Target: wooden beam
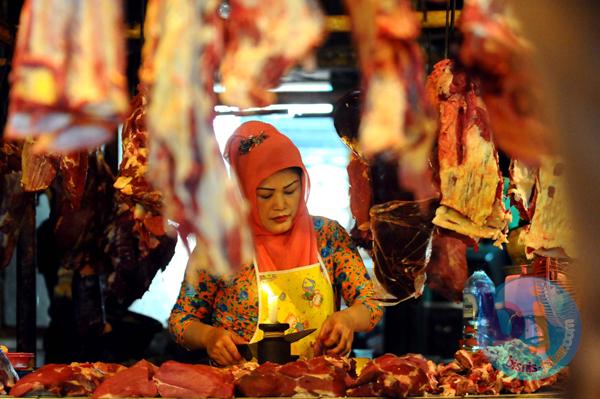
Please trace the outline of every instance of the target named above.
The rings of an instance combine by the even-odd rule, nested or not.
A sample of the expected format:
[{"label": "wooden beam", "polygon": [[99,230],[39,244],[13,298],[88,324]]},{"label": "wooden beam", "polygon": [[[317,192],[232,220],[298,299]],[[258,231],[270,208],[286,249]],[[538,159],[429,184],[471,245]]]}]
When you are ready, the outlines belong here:
[{"label": "wooden beam", "polygon": [[[427,18],[425,21],[425,14],[421,12],[418,12],[419,19],[424,29],[439,28],[444,28],[446,24],[446,11],[428,11],[426,14]],[[351,28],[350,18],[346,15],[331,15],[326,17],[326,28],[331,32],[349,32]],[[458,18],[460,14],[460,10],[456,10],[455,18]]]},{"label": "wooden beam", "polygon": [[[425,20],[425,14],[421,12],[418,12],[419,19],[424,29],[438,28],[444,28],[446,24],[446,11],[427,11],[427,20]],[[326,28],[329,32],[349,32],[351,29],[350,18],[346,15],[328,15],[325,22]],[[126,37],[129,39],[141,39],[141,24],[137,24],[126,28]],[[460,15],[460,11],[457,9],[455,17],[456,19]]]}]

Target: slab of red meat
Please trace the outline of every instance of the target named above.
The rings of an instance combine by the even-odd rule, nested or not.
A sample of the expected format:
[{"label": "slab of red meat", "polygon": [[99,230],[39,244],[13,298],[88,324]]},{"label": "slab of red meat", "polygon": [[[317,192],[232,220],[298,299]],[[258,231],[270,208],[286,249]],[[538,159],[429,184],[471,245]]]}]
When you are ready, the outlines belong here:
[{"label": "slab of red meat", "polygon": [[435,392],[437,385],[435,364],[420,355],[412,354],[401,356],[386,354],[375,359],[364,367],[359,376],[347,392],[347,396],[376,396],[397,397],[418,396]]},{"label": "slab of red meat", "polygon": [[398,300],[421,296],[426,277],[425,272],[431,251],[433,226],[431,222],[436,203],[433,199],[425,201],[392,201],[372,207],[370,211],[371,227],[373,238],[372,256],[374,263],[374,269],[378,280],[389,293],[394,295]]},{"label": "slab of red meat", "polygon": [[460,50],[460,61],[482,78],[483,98],[490,115],[490,122],[494,135],[494,139],[500,148],[513,157],[534,164],[538,162],[540,155],[548,154],[551,149],[551,138],[542,109],[541,100],[543,94],[532,65],[532,47],[515,28],[518,24],[512,19],[507,0],[467,0],[457,24],[458,29],[462,32],[463,40]]},{"label": "slab of red meat", "polygon": [[282,365],[278,365],[267,362],[249,373],[236,380],[236,388],[243,396],[256,397],[282,397],[298,395],[322,396],[335,397],[344,396],[348,383],[352,380],[354,363],[350,360],[325,356],[320,356],[307,361],[297,361]]},{"label": "slab of red meat", "polygon": [[9,116],[5,133],[7,138],[21,138],[37,136],[36,150],[65,152],[96,147],[112,139],[114,128],[127,109],[127,85],[125,71],[124,35],[121,4],[96,0],[80,0],[69,2],[58,0],[29,0],[24,2],[21,14],[11,77]]},{"label": "slab of red meat", "polygon": [[149,171],[154,187],[164,195],[165,216],[177,223],[181,234],[186,240],[190,234],[195,235],[200,251],[207,260],[201,267],[211,267],[215,273],[227,273],[252,260],[251,234],[246,222],[247,209],[236,181],[229,178],[212,129],[215,100],[213,91],[214,77],[222,50],[222,21],[216,12],[219,2],[190,0],[153,0],[148,3],[144,32],[145,40],[140,78],[149,89],[149,101],[147,113],[147,123],[150,141]]},{"label": "slab of red meat", "polygon": [[154,397],[158,395],[158,391],[155,383],[153,377],[158,369],[155,365],[145,360],[141,360],[128,369],[122,370],[102,382],[93,393],[93,399],[103,399],[127,397]]},{"label": "slab of red meat", "polygon": [[460,239],[449,234],[436,231],[433,236],[432,249],[431,257],[427,266],[427,283],[429,288],[442,295],[449,300],[457,302],[462,301],[462,292],[465,283],[468,277],[468,272],[466,254],[467,245]]},{"label": "slab of red meat", "polygon": [[440,122],[438,142],[438,157],[441,200],[432,223],[443,228],[457,232],[470,238],[476,242],[481,238],[493,239],[498,247],[506,241],[506,230],[512,215],[503,206],[502,195],[503,181],[498,163],[498,155],[493,143],[486,109],[478,93],[479,89],[478,82],[456,68],[450,60],[442,60],[436,64],[428,80],[428,94],[437,101]]},{"label": "slab of red meat", "polygon": [[161,365],[160,369],[156,373],[153,378],[161,397],[194,398],[194,397],[207,398],[219,398],[223,399],[232,398],[234,393],[234,386],[233,375],[228,371],[215,368],[210,366],[198,364],[186,364],[173,361],[167,361]]},{"label": "slab of red meat", "polygon": [[224,103],[245,108],[252,106],[264,106],[275,102],[276,94],[266,90],[278,84],[282,76],[320,43],[324,37],[324,18],[315,0],[297,0],[277,1],[268,3],[249,0],[230,0],[231,12],[225,23],[227,37],[224,57],[220,68],[221,82],[226,90],[219,96]]},{"label": "slab of red meat", "polygon": [[428,174],[428,164],[435,135],[435,114],[425,94],[425,80],[423,55],[417,40],[420,33],[420,24],[408,0],[379,1],[375,0],[345,0],[351,21],[353,37],[356,44],[360,66],[363,90],[362,95],[364,99],[359,133],[360,147],[363,155],[368,158],[380,153],[385,152],[394,157],[400,157],[402,183],[416,195],[417,199],[427,198],[434,194]]},{"label": "slab of red meat", "polygon": [[373,196],[369,171],[369,165],[362,159],[355,154],[351,152],[351,158],[347,166],[347,170],[349,181],[350,210],[355,220],[355,224],[351,232],[352,236],[360,245],[370,247],[371,236],[370,231],[370,221],[369,210],[373,203]]},{"label": "slab of red meat", "polygon": [[91,395],[98,385],[124,368],[123,366],[114,364],[96,363],[73,363],[69,365],[63,364],[48,364],[25,376],[11,389],[10,395],[15,397],[44,395],[59,396],[87,396]]}]

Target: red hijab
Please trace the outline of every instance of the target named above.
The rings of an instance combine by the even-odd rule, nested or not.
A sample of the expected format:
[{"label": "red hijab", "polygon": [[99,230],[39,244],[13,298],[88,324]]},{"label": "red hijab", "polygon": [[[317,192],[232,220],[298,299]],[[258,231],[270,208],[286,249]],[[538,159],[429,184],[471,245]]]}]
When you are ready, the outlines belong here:
[{"label": "red hijab", "polygon": [[[298,150],[288,137],[279,132],[275,127],[267,123],[256,121],[249,121],[238,127],[228,141],[225,150],[225,155],[238,178],[243,192],[251,206],[250,223],[253,234],[258,270],[262,272],[290,269],[318,262],[316,234],[306,205],[309,189],[309,177]],[[278,234],[271,233],[262,226],[259,216],[256,197],[256,189],[264,179],[281,170],[296,167],[302,169],[302,196],[291,229],[284,233]]]}]

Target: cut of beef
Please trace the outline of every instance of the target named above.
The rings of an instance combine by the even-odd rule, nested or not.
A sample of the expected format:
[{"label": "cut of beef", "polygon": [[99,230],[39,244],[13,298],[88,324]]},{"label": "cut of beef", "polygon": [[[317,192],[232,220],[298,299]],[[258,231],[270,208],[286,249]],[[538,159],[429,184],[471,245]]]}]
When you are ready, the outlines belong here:
[{"label": "cut of beef", "polygon": [[158,391],[161,397],[192,398],[218,398],[225,399],[232,398],[234,393],[234,386],[233,375],[228,371],[215,368],[210,366],[198,364],[196,365],[180,363],[175,361],[167,361],[161,365],[160,369],[156,373],[153,378],[157,386]]},{"label": "cut of beef", "polygon": [[377,396],[396,397],[419,396],[435,392],[437,385],[435,364],[420,355],[408,354],[400,357],[390,354],[386,354],[375,359],[364,367],[360,375],[347,392],[347,396]]},{"label": "cut of beef", "polygon": [[438,145],[439,174],[441,198],[441,205],[437,210],[433,223],[446,229],[454,231],[469,237],[476,242],[481,238],[493,239],[498,247],[506,241],[506,229],[512,215],[504,208],[502,200],[503,182],[498,163],[498,155],[493,143],[486,110],[481,99],[478,95],[478,81],[469,78],[464,72],[457,71],[450,60],[444,60],[437,63],[428,80],[428,91],[431,97],[436,97],[440,118]]},{"label": "cut of beef", "polygon": [[544,93],[532,64],[533,46],[522,37],[517,29],[518,23],[509,9],[509,0],[466,0],[457,26],[463,37],[459,55],[461,62],[470,69],[473,75],[481,76],[482,82],[482,96],[490,116],[490,124],[498,147],[513,158],[520,159],[530,164],[539,162],[540,155],[548,155],[553,145],[542,108],[541,100]]},{"label": "cut of beef", "polygon": [[10,395],[15,397],[48,395],[53,396],[90,396],[94,391],[104,380],[109,378],[118,372],[124,369],[124,366],[115,364],[99,363],[71,363],[70,365],[62,364],[48,364],[31,373],[24,376],[10,391]]},{"label": "cut of beef", "polygon": [[236,388],[243,396],[256,397],[284,397],[298,395],[305,395],[335,397],[344,396],[347,385],[352,378],[354,364],[351,360],[326,356],[320,356],[307,361],[297,361],[282,365],[278,365],[267,362],[249,373],[236,380]]},{"label": "cut of beef", "polygon": [[155,365],[145,360],[141,360],[128,369],[122,370],[107,379],[97,387],[93,394],[93,399],[104,399],[128,397],[153,397],[157,396],[158,392],[156,384],[152,379],[158,369]]},{"label": "cut of beef", "polygon": [[276,95],[266,90],[277,85],[281,77],[292,67],[320,43],[324,35],[324,18],[315,0],[294,0],[267,2],[248,0],[230,0],[231,12],[225,23],[227,35],[225,54],[220,68],[220,72],[225,90],[220,96],[223,102],[243,108],[254,106],[264,106],[275,102]]},{"label": "cut of beef", "polygon": [[384,153],[400,160],[402,184],[414,193],[418,200],[430,197],[433,193],[428,177],[428,163],[435,134],[435,115],[425,94],[425,80],[423,55],[417,40],[420,33],[420,25],[409,0],[380,1],[376,0],[346,0],[345,4],[349,14],[362,77],[363,103],[359,134],[360,148],[362,155],[369,159],[375,155]]},{"label": "cut of beef", "polygon": [[432,249],[431,257],[427,267],[427,283],[429,288],[445,297],[449,300],[457,302],[462,301],[462,291],[468,276],[467,259],[466,255],[467,245],[460,239],[449,234],[436,231],[433,236]]}]

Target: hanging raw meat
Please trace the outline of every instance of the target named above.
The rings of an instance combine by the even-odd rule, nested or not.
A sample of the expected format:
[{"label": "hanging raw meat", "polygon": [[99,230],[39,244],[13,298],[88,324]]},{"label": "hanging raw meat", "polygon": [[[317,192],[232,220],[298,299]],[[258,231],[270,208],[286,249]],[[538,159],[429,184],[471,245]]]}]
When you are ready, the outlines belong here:
[{"label": "hanging raw meat", "polygon": [[457,25],[463,36],[463,41],[460,48],[460,61],[474,73],[481,77],[483,99],[490,116],[490,124],[499,148],[514,158],[520,159],[530,164],[538,164],[541,155],[550,153],[551,147],[551,140],[541,102],[543,94],[532,65],[532,46],[520,34],[517,22],[511,14],[507,0],[466,0],[462,13]]},{"label": "hanging raw meat", "polygon": [[369,211],[373,203],[373,196],[369,171],[369,165],[362,159],[354,153],[351,153],[351,158],[347,166],[347,170],[349,181],[350,206],[351,212],[355,220],[355,224],[351,232],[352,237],[356,240],[358,244],[364,247],[370,247],[371,236]]},{"label": "hanging raw meat", "polygon": [[440,124],[438,142],[438,154],[441,203],[433,220],[434,224],[469,237],[476,242],[481,238],[491,239],[499,246],[506,241],[507,225],[511,218],[502,201],[503,182],[498,163],[498,155],[494,146],[485,106],[478,94],[479,87],[477,81],[468,77],[464,72],[456,71],[451,60],[443,60],[436,64],[432,73],[428,80],[428,93],[438,104]]},{"label": "hanging raw meat", "polygon": [[467,247],[464,241],[447,233],[436,231],[433,236],[431,257],[427,267],[427,283],[429,288],[448,299],[452,301],[458,302],[462,300],[462,291],[468,276],[468,269],[466,253]]},{"label": "hanging raw meat", "polygon": [[541,164],[537,173],[535,184],[535,203],[530,206],[532,213],[531,221],[528,227],[520,236],[520,241],[525,245],[527,257],[531,259],[536,255],[559,258],[570,257],[576,257],[577,253],[574,238],[574,226],[568,210],[568,197],[565,172],[565,165],[559,157],[541,157]]},{"label": "hanging raw meat", "polygon": [[118,177],[114,184],[115,191],[114,200],[116,205],[115,214],[106,231],[105,252],[110,255],[114,272],[111,278],[110,292],[123,304],[128,305],[144,294],[159,269],[164,269],[174,254],[176,236],[173,231],[171,236],[167,235],[165,218],[162,216],[163,208],[161,193],[154,188],[147,179],[148,159],[148,134],[146,128],[147,91],[142,87],[132,101],[132,113],[123,125],[122,136],[123,157]]},{"label": "hanging raw meat", "polygon": [[10,103],[9,116],[5,133],[7,138],[23,138],[37,136],[35,151],[50,151],[65,152],[96,147],[112,139],[114,128],[127,109],[127,85],[125,73],[124,33],[122,17],[122,4],[118,2],[97,0],[26,0],[22,9],[11,77]]},{"label": "hanging raw meat", "polygon": [[266,90],[277,85],[281,77],[320,43],[324,37],[324,18],[315,0],[294,0],[267,2],[248,0],[230,0],[231,13],[225,23],[227,37],[225,53],[220,69],[221,82],[226,90],[219,96],[224,103],[245,108],[252,106],[264,106],[275,102],[276,95]]},{"label": "hanging raw meat", "polygon": [[425,69],[421,49],[417,41],[420,31],[420,25],[409,0],[378,1],[374,0],[345,0],[351,21],[353,34],[356,45],[362,77],[364,105],[362,111],[359,135],[361,151],[368,158],[380,153],[385,152],[393,157],[400,157],[400,177],[404,187],[414,192],[417,199],[428,198],[436,193],[430,183],[429,160],[435,133],[435,114],[425,94]]},{"label": "hanging raw meat", "polygon": [[216,273],[225,273],[252,259],[251,235],[246,222],[247,209],[235,180],[228,177],[212,128],[215,100],[213,92],[214,75],[220,58],[222,41],[222,23],[217,13],[218,2],[195,0],[152,0],[148,5],[145,26],[146,41],[143,50],[143,63],[140,73],[141,81],[150,88],[147,121],[150,141],[149,172],[155,187],[164,194],[165,216],[179,224],[179,229],[185,239],[192,232],[203,249],[199,252],[205,256]]}]

